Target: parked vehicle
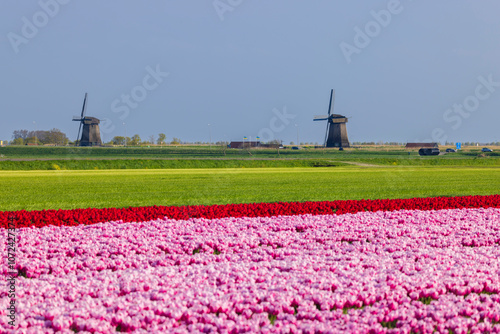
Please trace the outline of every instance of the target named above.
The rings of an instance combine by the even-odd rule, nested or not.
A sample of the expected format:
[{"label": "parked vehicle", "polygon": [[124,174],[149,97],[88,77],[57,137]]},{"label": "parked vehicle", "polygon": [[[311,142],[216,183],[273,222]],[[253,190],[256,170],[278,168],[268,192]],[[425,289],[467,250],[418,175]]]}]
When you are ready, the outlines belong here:
[{"label": "parked vehicle", "polygon": [[439,155],[440,153],[440,152],[439,148],[421,148],[418,153],[419,153],[420,156],[426,156],[435,155]]},{"label": "parked vehicle", "polygon": [[446,153],[454,153],[457,151],[454,149],[448,148],[447,150],[446,148]]},{"label": "parked vehicle", "polygon": [[491,152],[493,151],[489,148],[482,148],[482,152]]}]

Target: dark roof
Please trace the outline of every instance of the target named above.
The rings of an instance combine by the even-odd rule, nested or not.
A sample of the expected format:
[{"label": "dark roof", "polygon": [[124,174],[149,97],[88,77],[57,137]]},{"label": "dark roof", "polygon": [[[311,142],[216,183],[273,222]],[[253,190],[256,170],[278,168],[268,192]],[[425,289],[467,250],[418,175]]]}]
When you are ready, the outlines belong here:
[{"label": "dark roof", "polygon": [[249,147],[254,147],[261,146],[261,142],[259,141],[232,141],[229,145],[230,148],[234,148]]}]

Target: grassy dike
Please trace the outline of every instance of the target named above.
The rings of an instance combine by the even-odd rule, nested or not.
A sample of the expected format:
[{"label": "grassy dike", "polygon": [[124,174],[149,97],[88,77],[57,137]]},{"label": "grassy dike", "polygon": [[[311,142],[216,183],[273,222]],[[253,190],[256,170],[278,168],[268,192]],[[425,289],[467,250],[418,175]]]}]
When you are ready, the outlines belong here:
[{"label": "grassy dike", "polygon": [[500,168],[480,167],[400,167],[390,168],[349,166],[330,168],[239,168],[213,169],[169,169],[91,170],[73,171],[69,170],[41,171],[1,171],[0,176],[0,211],[27,210],[119,207],[161,205],[186,205],[294,201],[319,201],[345,199],[375,199],[499,194],[500,185]]},{"label": "grassy dike", "polygon": [[10,159],[28,159],[32,160],[41,159],[59,160],[66,159],[107,159],[112,158],[116,159],[123,158],[127,159],[136,158],[144,159],[157,158],[198,159],[215,158],[238,159],[268,158],[275,159],[284,158],[295,159],[306,158],[329,159],[351,159],[380,158],[404,160],[422,159],[443,160],[459,158],[500,157],[499,148],[494,148],[494,152],[483,154],[479,148],[470,148],[456,153],[448,154],[437,157],[419,157],[416,150],[411,151],[409,156],[407,150],[400,146],[382,147],[368,147],[350,148],[343,151],[333,148],[329,149],[305,147],[299,150],[285,149],[266,149],[262,148],[249,150],[235,149],[225,149],[219,146],[183,146],[147,147],[87,147],[13,146],[0,147],[0,161]]},{"label": "grassy dike", "polygon": [[461,156],[453,157],[363,157],[349,155],[324,158],[290,158],[282,159],[260,158],[247,159],[223,158],[112,158],[48,159],[0,160],[0,171],[11,170],[95,170],[118,169],[181,169],[204,168],[240,168],[321,167],[332,167],[350,165],[405,166],[450,166],[477,167],[481,166],[500,167],[500,158],[494,156],[474,157],[467,157]]},{"label": "grassy dike", "polygon": [[289,167],[290,168],[299,167],[333,167],[345,165],[343,162],[335,162],[324,159],[279,159],[265,160],[261,159],[257,160],[215,159],[97,159],[71,160],[40,160],[18,161],[0,161],[0,170],[98,170],[123,169],[182,169],[205,168],[281,168]]}]

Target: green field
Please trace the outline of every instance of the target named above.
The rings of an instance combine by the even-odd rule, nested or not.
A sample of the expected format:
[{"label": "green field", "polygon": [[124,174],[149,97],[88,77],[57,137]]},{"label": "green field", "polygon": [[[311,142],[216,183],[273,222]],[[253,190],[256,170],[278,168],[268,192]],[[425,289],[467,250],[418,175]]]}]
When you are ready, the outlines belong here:
[{"label": "green field", "polygon": [[500,185],[500,167],[366,167],[348,166],[349,167],[311,168],[237,168],[215,169],[102,170],[80,171],[61,170],[47,171],[0,171],[0,194],[1,198],[0,211],[25,210],[119,207],[159,205],[182,205],[293,201],[314,201],[348,199],[405,198],[420,197],[499,194]]},{"label": "green field", "polygon": [[189,205],[289,201],[317,201],[342,199],[393,198],[498,194],[500,187],[500,156],[497,150],[484,154],[477,148],[471,148],[455,153],[430,157],[421,157],[414,151],[409,153],[401,147],[374,147],[352,148],[344,150],[303,148],[299,150],[285,149],[226,149],[217,146],[115,147],[50,147],[9,146],[0,148],[0,211],[26,209],[26,210],[118,207],[160,205]]},{"label": "green field", "polygon": [[337,161],[331,161],[327,159],[224,159],[87,159],[79,160],[70,159],[66,160],[38,160],[16,161],[0,161],[0,170],[96,170],[119,169],[182,169],[205,168],[259,168],[280,167],[284,168],[303,167],[330,167],[346,165],[347,164]]},{"label": "green field", "polygon": [[400,146],[370,147],[350,148],[343,151],[333,148],[326,149],[322,148],[315,149],[310,147],[305,147],[299,150],[293,150],[289,147],[285,149],[224,149],[219,146],[185,146],[145,147],[90,147],[10,146],[0,147],[0,160],[13,159],[49,159],[53,160],[70,159],[130,158],[174,158],[178,159],[221,158],[234,159],[275,158],[317,158],[322,159],[326,158],[341,159],[371,159],[376,158],[399,159],[438,159],[443,160],[451,159],[492,158],[500,158],[499,147],[493,148],[494,152],[483,154],[479,148],[470,148],[458,152],[437,157],[420,157],[416,150],[411,151],[409,156],[407,150]]},{"label": "green field", "polygon": [[342,165],[346,163],[385,166],[483,166],[500,167],[500,154],[496,151],[489,153],[483,153],[477,148],[468,149],[455,153],[429,157],[420,157],[415,150],[410,152],[399,146],[371,148],[373,147],[351,148],[341,151],[334,149],[324,149],[304,148],[299,150],[285,149],[259,149],[245,150],[203,146],[159,147],[50,147],[9,146],[0,148],[0,170],[83,170],[106,169],[175,169],[198,168],[228,168],[287,167],[308,167]]}]

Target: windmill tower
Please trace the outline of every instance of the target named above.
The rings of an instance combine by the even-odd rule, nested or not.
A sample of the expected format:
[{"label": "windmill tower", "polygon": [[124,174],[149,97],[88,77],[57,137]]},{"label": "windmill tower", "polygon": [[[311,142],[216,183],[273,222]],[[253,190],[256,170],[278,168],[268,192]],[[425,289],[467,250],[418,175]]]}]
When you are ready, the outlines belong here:
[{"label": "windmill tower", "polygon": [[322,121],[327,120],[327,124],[324,145],[326,147],[350,147],[349,141],[347,136],[346,123],[348,122],[348,118],[342,115],[336,114],[332,114],[333,109],[334,105],[335,95],[335,91],[332,89],[331,91],[329,108],[328,111],[328,115],[316,116],[314,117],[313,121]]},{"label": "windmill tower", "polygon": [[[100,120],[94,117],[85,116],[86,109],[87,103],[87,94],[86,92],[83,105],[81,115],[80,117],[76,116],[73,117],[73,121],[79,121],[80,125],[77,137],[77,141],[79,140],[79,146],[101,146],[102,144],[99,126]],[[80,131],[82,134],[80,139],[79,139],[80,135]],[[83,125],[83,132],[82,130]]]}]

